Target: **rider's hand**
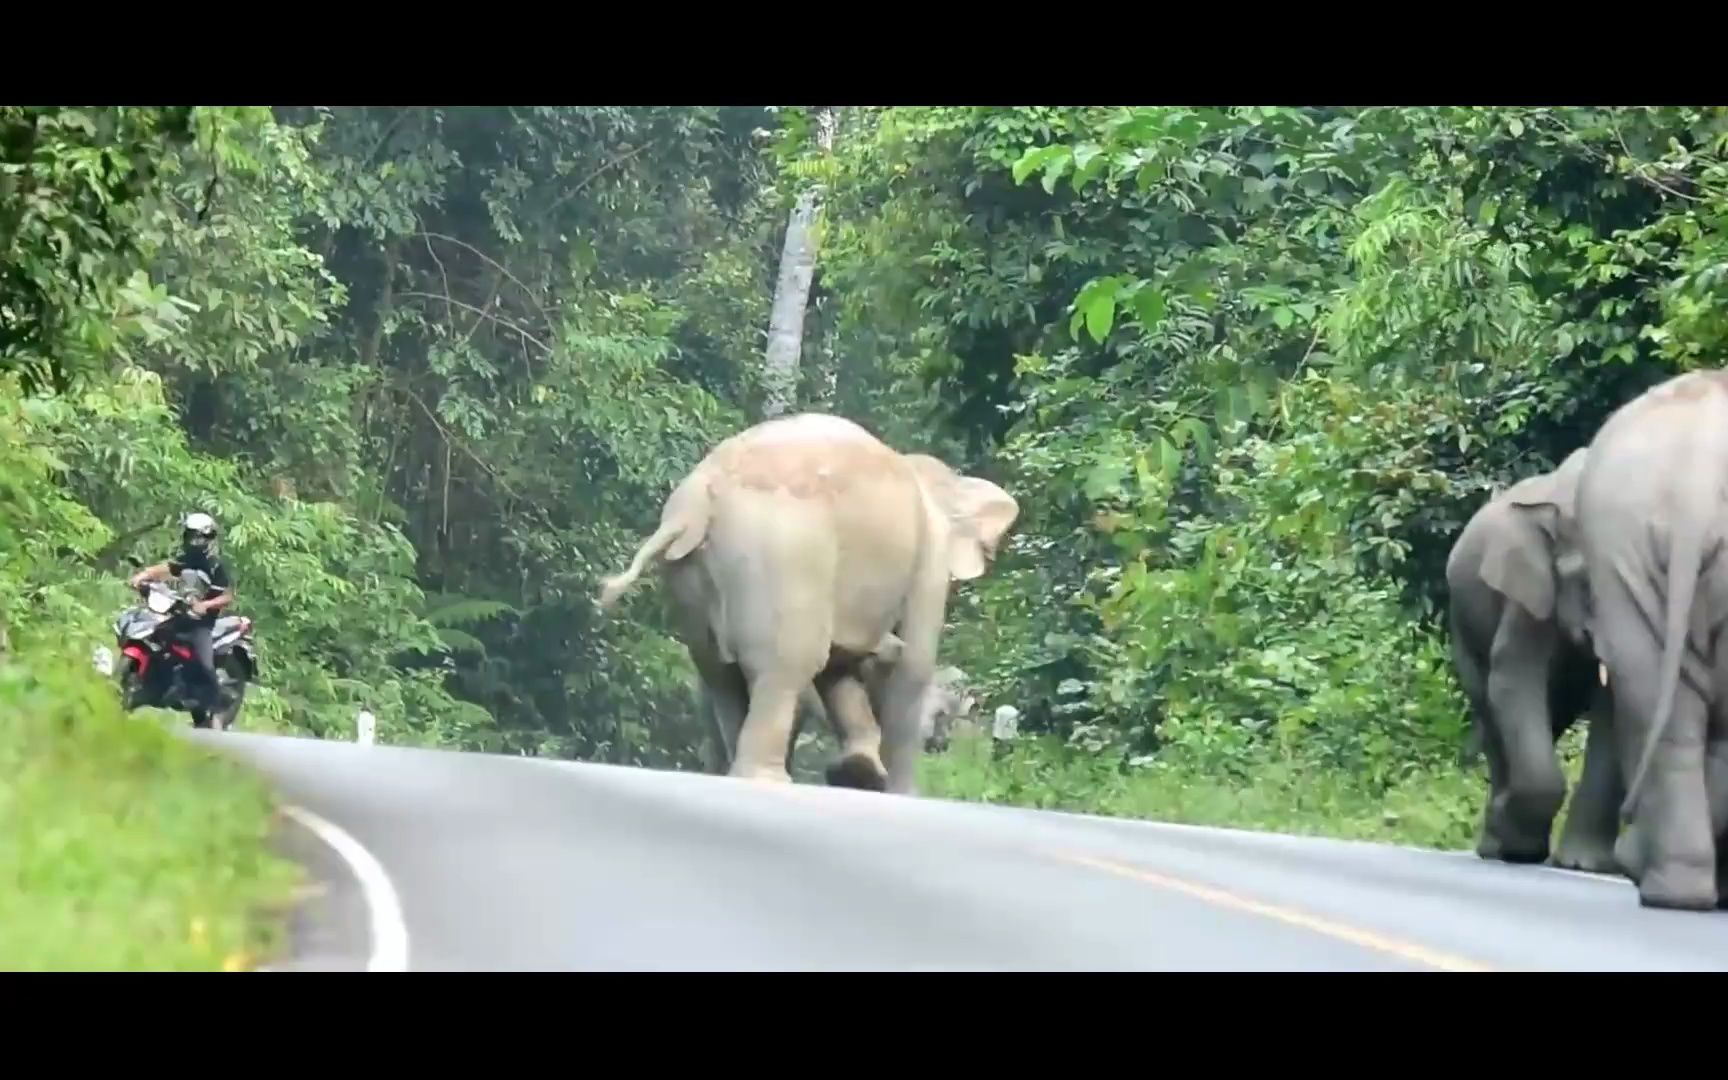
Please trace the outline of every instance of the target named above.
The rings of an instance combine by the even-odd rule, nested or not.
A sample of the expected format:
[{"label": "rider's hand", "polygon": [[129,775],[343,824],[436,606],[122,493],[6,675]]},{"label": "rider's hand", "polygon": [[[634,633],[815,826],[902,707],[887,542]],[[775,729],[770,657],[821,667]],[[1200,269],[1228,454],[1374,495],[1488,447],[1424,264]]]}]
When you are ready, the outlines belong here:
[{"label": "rider's hand", "polygon": [[132,576],[129,580],[130,585],[133,589],[137,589],[144,583],[145,574],[141,571]]},{"label": "rider's hand", "polygon": [[196,617],[202,617],[208,610],[208,602],[201,600],[193,602],[190,606],[191,614]]}]

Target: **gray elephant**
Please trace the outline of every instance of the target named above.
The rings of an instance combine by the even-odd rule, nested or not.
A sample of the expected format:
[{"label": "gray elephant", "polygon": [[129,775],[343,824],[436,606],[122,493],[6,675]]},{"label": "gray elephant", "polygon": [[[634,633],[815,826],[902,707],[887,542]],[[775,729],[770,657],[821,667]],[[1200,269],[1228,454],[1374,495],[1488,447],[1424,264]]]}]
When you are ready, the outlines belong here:
[{"label": "gray elephant", "polygon": [[1549,858],[1551,829],[1565,796],[1565,783],[1556,752],[1556,741],[1581,715],[1590,715],[1585,769],[1553,861],[1562,867],[1616,873],[1613,851],[1621,783],[1612,738],[1609,698],[1587,639],[1587,596],[1581,559],[1569,548],[1576,487],[1585,463],[1585,450],[1577,450],[1554,471],[1525,478],[1478,509],[1459,536],[1447,559],[1450,635],[1455,667],[1471,708],[1475,736],[1488,758],[1490,787],[1476,851],[1483,857],[1513,862],[1539,862]]},{"label": "gray elephant", "polygon": [[[729,775],[789,783],[785,762],[799,694],[811,684],[845,732],[841,775],[873,778],[889,792],[913,793],[919,751],[917,706],[932,678],[951,581],[981,576],[1019,512],[1017,502],[993,482],[961,475],[930,455],[897,453],[851,420],[809,413],[761,423],[720,443],[673,491],[663,508],[660,527],[637,551],[629,567],[602,584],[601,608],[611,608],[653,559],[662,562],[675,614],[675,632],[687,647],[726,729],[738,731]],[[868,662],[890,634],[901,643],[893,663]]]},{"label": "gray elephant", "polygon": [[1638,886],[1643,906],[1698,910],[1716,907],[1721,896],[1722,837],[1728,822],[1728,694],[1728,639],[1719,632],[1728,615],[1728,562],[1723,542],[1728,529],[1728,372],[1712,371],[1684,374],[1654,387],[1612,414],[1591,442],[1577,494],[1580,546],[1588,573],[1591,606],[1590,633],[1614,691],[1615,731],[1628,792],[1621,813],[1631,826],[1616,843],[1616,859]]}]

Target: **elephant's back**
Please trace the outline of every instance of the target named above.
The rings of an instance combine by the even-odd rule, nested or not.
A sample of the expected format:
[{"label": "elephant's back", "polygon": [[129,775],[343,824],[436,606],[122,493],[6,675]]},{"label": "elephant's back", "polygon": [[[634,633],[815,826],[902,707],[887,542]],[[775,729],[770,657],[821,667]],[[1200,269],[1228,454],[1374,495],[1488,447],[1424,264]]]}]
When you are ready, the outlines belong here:
[{"label": "elephant's back", "polygon": [[794,498],[829,501],[853,498],[861,491],[905,482],[909,470],[896,452],[854,422],[827,414],[803,414],[762,423],[726,440],[714,449],[706,464],[726,481],[755,492],[783,494]]},{"label": "elephant's back", "polygon": [[[717,446],[704,465],[710,476],[711,510],[710,538],[722,549],[710,557],[739,564],[720,571],[774,594],[772,605],[799,621],[785,632],[828,639],[822,643],[861,653],[870,650],[899,619],[931,529],[916,472],[907,460],[853,422],[822,414],[805,414],[759,424]],[[776,567],[773,574],[757,578],[770,562]]]},{"label": "elephant's back", "polygon": [[1686,498],[1701,467],[1728,478],[1728,372],[1702,371],[1678,376],[1658,385],[1617,409],[1600,427],[1590,445],[1578,489],[1579,518],[1586,521],[1607,507],[1646,516],[1659,533],[1663,531],[1679,500]]}]

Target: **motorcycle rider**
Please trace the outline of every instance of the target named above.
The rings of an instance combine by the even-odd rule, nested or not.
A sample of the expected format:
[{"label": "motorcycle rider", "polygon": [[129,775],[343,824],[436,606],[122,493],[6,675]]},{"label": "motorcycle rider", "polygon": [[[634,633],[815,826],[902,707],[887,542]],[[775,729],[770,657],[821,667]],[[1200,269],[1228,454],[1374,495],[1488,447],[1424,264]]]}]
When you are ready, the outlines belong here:
[{"label": "motorcycle rider", "polygon": [[161,581],[177,577],[186,569],[198,570],[207,575],[211,586],[205,597],[190,605],[190,617],[181,619],[177,636],[191,647],[203,678],[198,680],[203,711],[212,717],[220,705],[219,686],[214,663],[212,631],[218,612],[232,602],[233,594],[227,568],[217,554],[218,525],[211,515],[192,511],[182,518],[181,552],[177,555],[140,571],[129,580],[135,590],[147,581]]}]

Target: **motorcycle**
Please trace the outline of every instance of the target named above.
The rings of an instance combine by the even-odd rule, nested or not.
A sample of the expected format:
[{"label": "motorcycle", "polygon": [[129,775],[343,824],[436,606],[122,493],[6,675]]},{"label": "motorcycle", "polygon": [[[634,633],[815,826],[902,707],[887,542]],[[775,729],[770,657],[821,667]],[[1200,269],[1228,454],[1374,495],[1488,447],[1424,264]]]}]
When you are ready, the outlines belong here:
[{"label": "motorcycle", "polygon": [[214,717],[198,707],[197,680],[201,678],[191,647],[174,636],[182,620],[190,615],[192,599],[206,595],[210,579],[200,571],[188,568],[181,574],[176,587],[160,581],[145,582],[138,589],[145,602],[122,612],[113,625],[120,656],[118,672],[110,650],[99,649],[94,660],[99,671],[118,678],[124,710],[147,706],[191,712],[195,728],[231,729],[243,702],[247,684],[257,676],[256,649],[252,619],[239,615],[218,617],[211,633],[220,704]]}]

